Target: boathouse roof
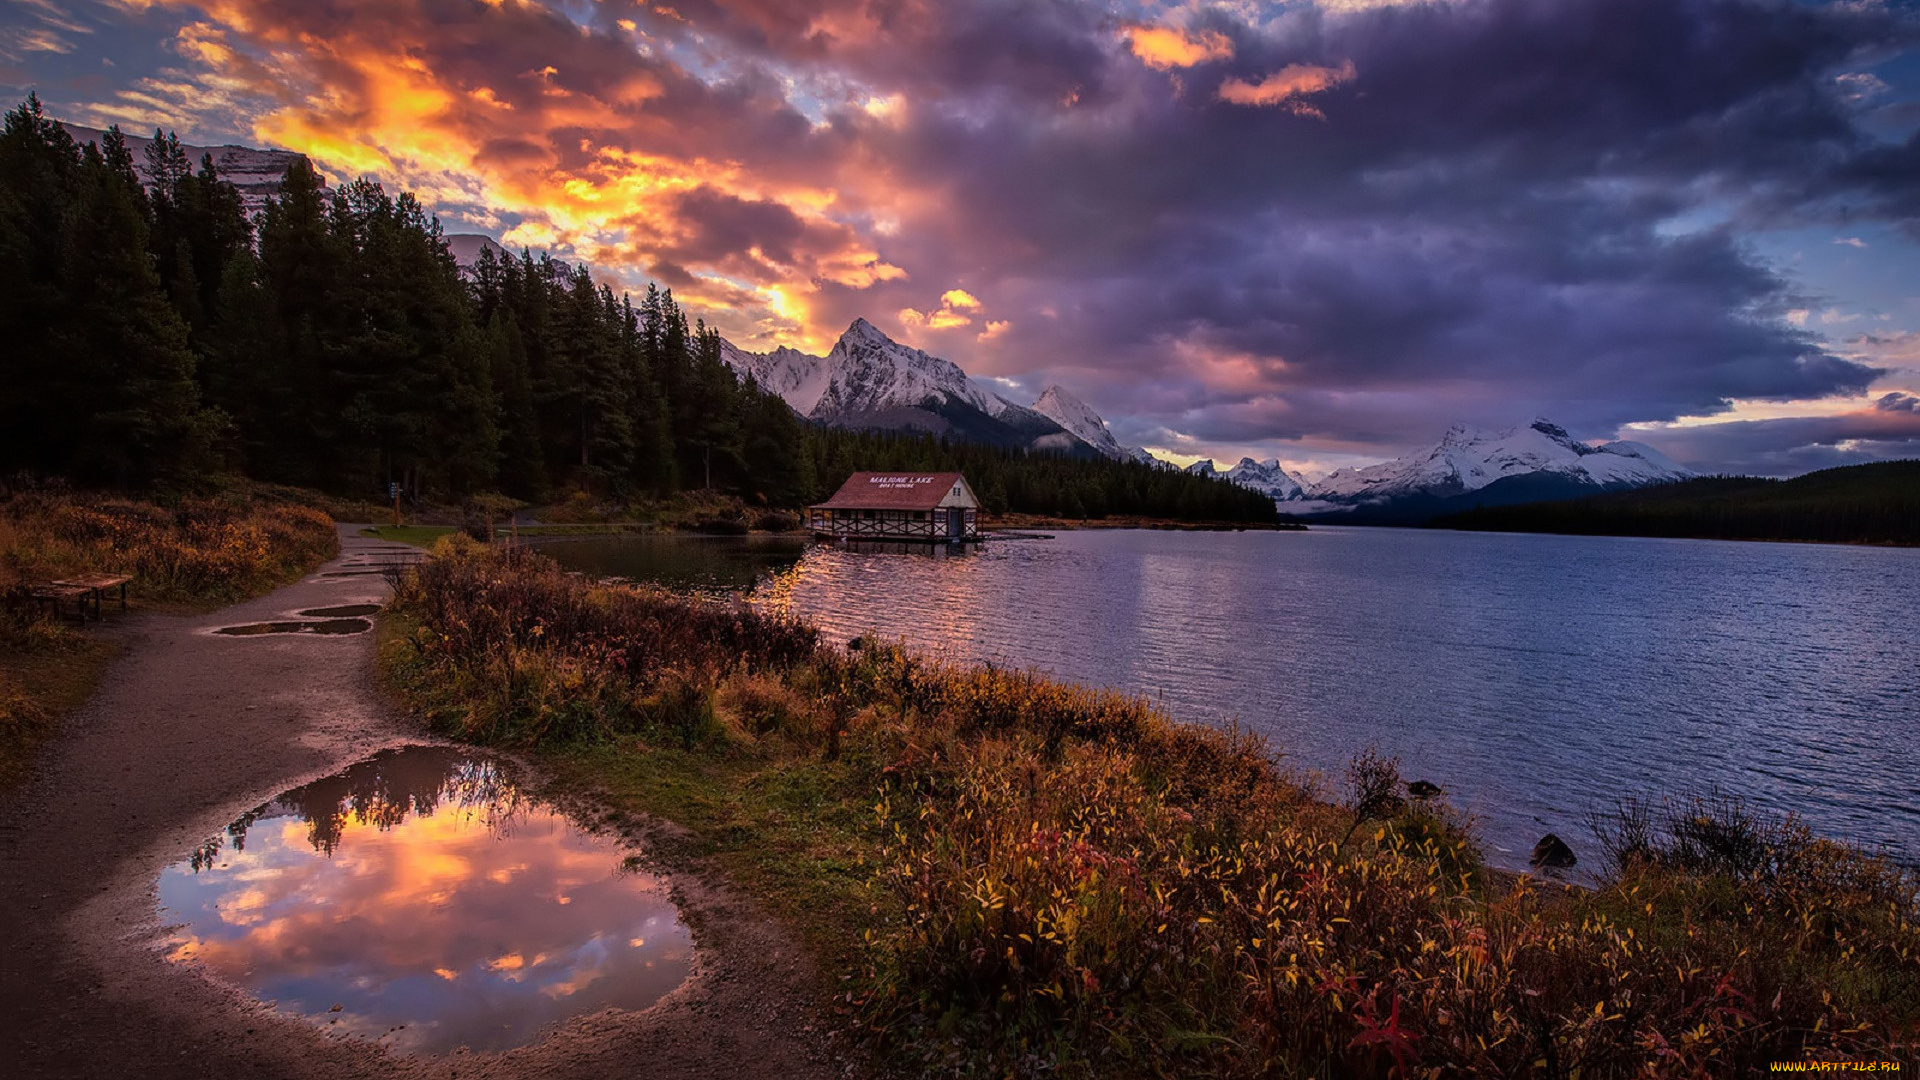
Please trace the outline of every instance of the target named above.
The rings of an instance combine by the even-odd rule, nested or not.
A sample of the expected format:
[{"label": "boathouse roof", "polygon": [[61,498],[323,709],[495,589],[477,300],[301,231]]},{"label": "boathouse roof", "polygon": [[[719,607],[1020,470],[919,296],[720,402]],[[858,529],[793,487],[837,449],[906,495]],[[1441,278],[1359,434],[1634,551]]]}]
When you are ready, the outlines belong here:
[{"label": "boathouse roof", "polygon": [[965,484],[960,472],[921,473],[881,472],[855,472],[819,509],[869,509],[930,510],[938,507],[956,486]]}]

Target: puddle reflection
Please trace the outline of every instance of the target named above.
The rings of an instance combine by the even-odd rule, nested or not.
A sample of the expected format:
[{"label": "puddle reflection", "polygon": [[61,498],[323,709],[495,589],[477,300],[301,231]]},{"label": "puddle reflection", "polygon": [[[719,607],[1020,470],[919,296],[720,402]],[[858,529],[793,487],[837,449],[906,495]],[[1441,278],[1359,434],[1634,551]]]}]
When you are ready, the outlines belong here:
[{"label": "puddle reflection", "polygon": [[286,1012],[414,1053],[439,1053],[462,1046],[491,1051],[523,1044],[552,1022],[609,1007],[645,1008],[686,979],[691,959],[691,940],[658,879],[629,870],[617,844],[582,831],[551,806],[527,798],[504,765],[456,749],[413,747],[385,753],[259,806],[160,877],[162,920],[179,926],[170,944],[171,959],[197,962]]},{"label": "puddle reflection", "polygon": [[338,635],[364,633],[372,629],[372,623],[363,618],[333,618],[316,621],[283,621],[249,624],[217,628],[213,633],[226,636],[257,636],[279,634],[305,634]]}]

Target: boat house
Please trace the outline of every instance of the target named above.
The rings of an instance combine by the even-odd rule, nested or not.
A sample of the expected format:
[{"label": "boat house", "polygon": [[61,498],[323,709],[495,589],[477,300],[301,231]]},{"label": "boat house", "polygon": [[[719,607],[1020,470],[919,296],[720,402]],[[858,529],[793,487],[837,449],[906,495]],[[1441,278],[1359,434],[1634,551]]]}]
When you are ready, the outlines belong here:
[{"label": "boat house", "polygon": [[870,540],[968,541],[979,539],[979,500],[961,473],[900,473],[855,472],[828,501],[808,508],[808,527],[816,534],[833,538]]}]

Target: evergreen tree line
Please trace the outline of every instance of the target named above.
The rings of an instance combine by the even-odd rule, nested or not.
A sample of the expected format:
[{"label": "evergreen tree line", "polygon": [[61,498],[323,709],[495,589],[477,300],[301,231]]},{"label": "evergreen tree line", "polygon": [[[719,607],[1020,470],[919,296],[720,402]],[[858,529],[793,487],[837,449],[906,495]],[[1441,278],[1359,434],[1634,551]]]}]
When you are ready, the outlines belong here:
[{"label": "evergreen tree line", "polygon": [[989,513],[1017,512],[1080,519],[1133,515],[1177,520],[1267,524],[1279,520],[1272,498],[1221,480],[1135,462],[1027,453],[977,444],[948,442],[928,435],[817,429],[809,433],[810,471],[823,482],[814,488],[815,501],[821,501],[853,471],[962,471]]},{"label": "evergreen tree line", "polygon": [[1786,480],[1730,476],[1704,477],[1651,487],[1605,493],[1574,500],[1475,509],[1435,519],[1434,526],[1458,529],[1603,535],[1904,544],[1920,544],[1920,461],[1906,460],[1827,469]]},{"label": "evergreen tree line", "polygon": [[497,489],[533,501],[572,484],[620,499],[704,486],[794,503],[806,493],[802,427],[780,399],[738,382],[721,360],[718,334],[688,321],[670,295],[652,288],[638,307],[578,269],[548,259],[483,257],[469,281],[452,259],[439,225],[409,193],[394,197],[365,179],[329,191],[303,158],[288,171],[281,192],[253,219],[207,157],[193,168],[173,135],[158,132],[145,151],[146,185],[117,127],[96,144],[79,145],[29,97],[0,126],[0,329],[8,368],[0,385],[0,467],[119,487],[185,486],[221,470],[343,493],[381,493],[390,483],[442,499]]},{"label": "evergreen tree line", "polygon": [[450,500],[493,490],[538,503],[577,487],[620,501],[705,488],[780,507],[821,499],[855,469],[956,469],[966,472],[991,508],[1078,517],[1124,514],[1232,521],[1273,521],[1271,501],[1223,483],[1143,466],[816,428],[723,363],[718,332],[690,321],[669,293],[651,285],[637,304],[564,262],[486,252],[463,274],[437,222],[410,193],[394,197],[367,179],[328,189],[304,158],[290,167],[280,192],[253,218],[207,156],[194,166],[173,135],[159,132],[145,151],[146,184],[119,129],[81,146],[30,96],[0,124],[0,474],[58,475],[89,486],[186,489],[224,472],[353,495],[382,495],[392,482],[417,495]]}]

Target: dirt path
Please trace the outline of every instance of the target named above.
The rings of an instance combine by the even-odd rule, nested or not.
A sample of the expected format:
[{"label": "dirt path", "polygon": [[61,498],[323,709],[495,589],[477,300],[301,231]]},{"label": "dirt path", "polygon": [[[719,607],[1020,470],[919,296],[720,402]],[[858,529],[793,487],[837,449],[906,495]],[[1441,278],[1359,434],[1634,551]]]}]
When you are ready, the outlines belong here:
[{"label": "dirt path", "polygon": [[373,685],[373,635],[222,637],[213,628],[283,618],[301,609],[385,600],[385,582],[366,567],[401,550],[342,525],[342,557],[312,576],[264,597],[203,617],[139,616],[115,629],[128,643],[95,699],[73,716],[28,783],[0,807],[0,1072],[10,1077],[648,1077],[826,1077],[842,1072],[812,1032],[821,1026],[805,1006],[812,977],[798,948],[720,883],[675,878],[674,890],[701,949],[697,975],[654,1008],[635,1013],[610,1010],[573,1021],[533,1045],[499,1054],[408,1059],[270,1012],[248,996],[162,958],[154,888],[159,872],[254,805],[387,747],[432,741],[386,704]]}]

